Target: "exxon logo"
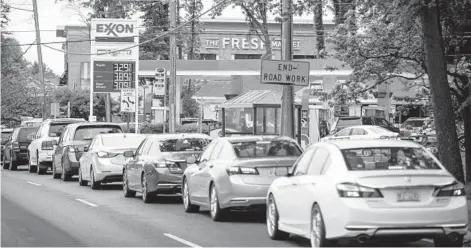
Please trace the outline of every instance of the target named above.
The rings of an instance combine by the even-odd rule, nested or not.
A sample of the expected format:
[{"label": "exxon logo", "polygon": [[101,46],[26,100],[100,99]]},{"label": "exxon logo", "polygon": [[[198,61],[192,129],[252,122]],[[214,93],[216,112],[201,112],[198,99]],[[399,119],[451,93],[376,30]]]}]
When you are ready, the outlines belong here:
[{"label": "exxon logo", "polygon": [[118,34],[129,33],[134,33],[134,25],[132,24],[119,24],[109,23],[107,24],[97,24],[96,27],[96,32],[99,33],[104,33],[109,36],[110,35],[118,36]]}]

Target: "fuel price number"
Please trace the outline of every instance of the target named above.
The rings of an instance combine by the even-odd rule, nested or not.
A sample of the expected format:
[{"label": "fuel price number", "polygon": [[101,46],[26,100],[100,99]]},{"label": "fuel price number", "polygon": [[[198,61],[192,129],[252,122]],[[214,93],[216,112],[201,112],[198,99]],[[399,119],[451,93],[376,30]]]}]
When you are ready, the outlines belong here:
[{"label": "fuel price number", "polygon": [[120,90],[123,88],[132,88],[132,84],[134,80],[134,68],[132,63],[114,63],[113,66],[113,89],[116,90]]}]

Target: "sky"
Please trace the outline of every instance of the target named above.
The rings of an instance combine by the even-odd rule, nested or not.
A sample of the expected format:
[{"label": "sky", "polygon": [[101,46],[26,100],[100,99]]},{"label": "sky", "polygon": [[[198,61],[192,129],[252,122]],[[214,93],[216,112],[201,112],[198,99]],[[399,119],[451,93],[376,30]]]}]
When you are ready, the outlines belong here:
[{"label": "sky", "polygon": [[[67,0],[60,1],[52,0],[37,0],[39,17],[39,24],[41,32],[41,42],[62,42],[66,39],[57,37],[55,31],[58,26],[85,24],[78,13],[82,13],[86,16],[87,10],[67,3]],[[15,9],[14,8],[33,10],[32,0],[7,0],[13,8],[11,9],[9,26],[6,29],[6,31],[11,31],[14,37],[19,40],[20,44],[30,44],[36,39],[34,29],[35,31],[33,12]],[[52,50],[42,45],[43,62],[60,76],[64,71],[64,53]],[[240,9],[228,7],[218,19],[244,19],[241,13]],[[29,62],[37,61],[37,50],[36,46],[32,46],[24,56]],[[211,7],[213,0],[203,0],[204,10]],[[62,43],[49,44],[49,46],[62,50]],[[296,19],[312,20],[312,16],[294,18]],[[23,51],[30,46],[26,45],[21,47]],[[330,15],[323,19],[332,19]],[[203,20],[209,18],[207,15],[202,18]]]}]

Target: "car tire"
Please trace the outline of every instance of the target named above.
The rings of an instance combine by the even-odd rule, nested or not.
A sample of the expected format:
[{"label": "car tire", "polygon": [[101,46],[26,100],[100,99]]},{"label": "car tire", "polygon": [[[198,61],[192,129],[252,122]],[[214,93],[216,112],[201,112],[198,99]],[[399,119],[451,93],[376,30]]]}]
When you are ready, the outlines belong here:
[{"label": "car tire", "polygon": [[16,171],[17,169],[18,164],[16,160],[15,162],[13,159],[13,157],[14,156],[10,155],[10,166],[9,166],[11,171]]},{"label": "car tire", "polygon": [[94,172],[93,168],[91,168],[90,173],[90,186],[92,190],[96,190],[100,188],[101,187],[101,183],[96,181],[95,179]]},{"label": "car tire", "polygon": [[326,231],[325,230],[325,226],[321,210],[318,204],[315,204],[312,209],[311,213],[310,230],[310,236],[309,234],[310,239],[311,247],[327,247],[329,242],[328,241],[325,236]]},{"label": "car tire", "polygon": [[447,236],[440,236],[433,238],[435,248],[436,247],[463,247],[464,243],[464,236],[460,235],[455,239],[453,240],[451,239]]},{"label": "car tire", "polygon": [[142,195],[142,199],[144,203],[151,203],[155,201],[155,194],[151,193],[150,194],[147,190],[147,179],[145,175],[144,176],[144,172],[141,177]]},{"label": "car tire", "polygon": [[182,195],[184,208],[185,212],[190,213],[194,213],[199,211],[200,207],[200,206],[192,204],[190,198],[188,184],[186,177],[183,181],[182,190]]},{"label": "car tire", "polygon": [[31,157],[28,151],[28,172],[30,173],[34,173],[36,171],[36,167],[31,164]]},{"label": "car tire", "polygon": [[210,202],[210,215],[213,220],[219,222],[219,221],[223,221],[225,218],[226,211],[220,208],[219,199],[217,193],[217,189],[213,182],[210,187],[209,204]]},{"label": "car tire", "polygon": [[37,162],[36,171],[38,175],[42,175],[45,174],[46,170],[41,168],[40,165],[39,158],[39,154],[38,150],[36,150],[36,154]]},{"label": "car tire", "polygon": [[85,180],[83,180],[82,175],[81,169],[79,169],[79,174],[78,172],[79,176],[79,181],[78,179],[79,186],[88,186],[88,182]]},{"label": "car tire", "polygon": [[128,198],[135,197],[136,195],[136,191],[130,190],[129,187],[128,183],[127,174],[126,170],[123,170],[123,193],[124,197]]},{"label": "car tire", "polygon": [[59,179],[61,178],[61,174],[59,174],[57,173],[55,164],[53,162],[52,169],[52,175],[53,179]]},{"label": "car tire", "polygon": [[283,240],[288,239],[290,234],[286,232],[282,231],[278,229],[279,216],[277,208],[274,197],[271,193],[268,200],[268,205],[266,209],[266,221],[267,229],[269,236],[272,240]]}]

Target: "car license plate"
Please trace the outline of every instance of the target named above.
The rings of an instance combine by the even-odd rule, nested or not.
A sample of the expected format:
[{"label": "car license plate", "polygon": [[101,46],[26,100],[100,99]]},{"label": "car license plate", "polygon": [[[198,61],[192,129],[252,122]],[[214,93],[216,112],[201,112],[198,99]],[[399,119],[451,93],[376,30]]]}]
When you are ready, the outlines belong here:
[{"label": "car license plate", "polygon": [[397,201],[400,202],[416,202],[420,201],[420,194],[417,192],[409,191],[405,191],[397,194]]}]

